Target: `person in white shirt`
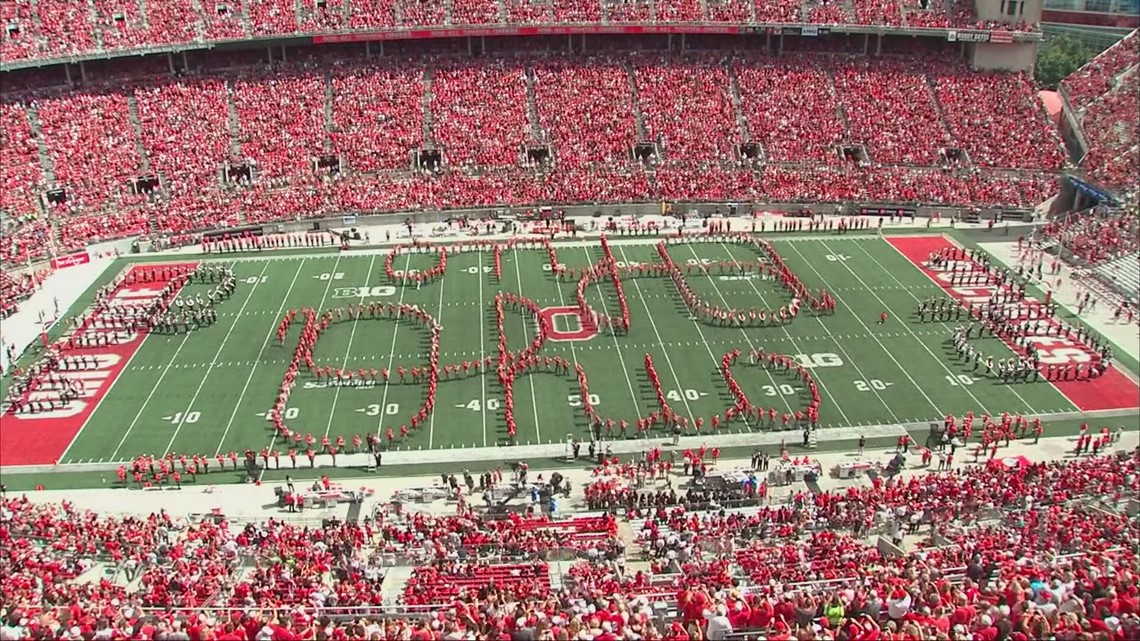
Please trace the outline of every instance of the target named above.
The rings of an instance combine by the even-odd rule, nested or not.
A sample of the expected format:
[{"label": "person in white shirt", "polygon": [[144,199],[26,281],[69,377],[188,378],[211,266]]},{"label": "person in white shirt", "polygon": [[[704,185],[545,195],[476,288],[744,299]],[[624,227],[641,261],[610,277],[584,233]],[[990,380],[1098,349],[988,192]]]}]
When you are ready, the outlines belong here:
[{"label": "person in white shirt", "polygon": [[707,625],[705,637],[708,641],[723,641],[733,630],[731,623],[727,616],[727,607],[723,604],[718,604],[714,611],[706,611],[705,616],[707,620]]},{"label": "person in white shirt", "polygon": [[24,638],[24,633],[21,618],[19,613],[10,613],[4,625],[0,627],[0,641],[19,641]]}]

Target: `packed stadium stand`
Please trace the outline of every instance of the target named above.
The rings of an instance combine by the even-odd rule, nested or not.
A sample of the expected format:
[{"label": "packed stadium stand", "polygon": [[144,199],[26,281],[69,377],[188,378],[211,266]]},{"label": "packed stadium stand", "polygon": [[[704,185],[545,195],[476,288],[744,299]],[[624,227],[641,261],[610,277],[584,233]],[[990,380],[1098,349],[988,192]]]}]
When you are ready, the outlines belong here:
[{"label": "packed stadium stand", "polygon": [[[970,0],[135,0],[0,0],[2,63],[22,67],[79,56],[132,55],[107,62],[6,72],[0,114],[1,264],[15,269],[107,239],[187,236],[206,230],[370,212],[627,202],[879,203],[1026,211],[1054,196],[1073,165],[1026,72],[979,69],[961,54],[969,35],[922,29],[982,30],[997,45],[1038,35],[1035,20],[1017,20],[1013,1],[1002,21],[982,19]],[[502,519],[458,503],[447,516],[383,505],[360,523],[325,518],[302,525],[271,518],[245,524],[222,517],[116,516],[0,493],[0,639],[161,639],[279,641],[298,639],[779,641],[909,639],[1020,641],[1049,638],[1124,641],[1140,638],[1138,521],[1124,512],[1140,490],[1140,458],[1078,454],[1062,462],[1001,461],[873,479],[841,489],[770,494],[767,484],[731,493],[738,508],[677,494],[671,484],[644,491],[645,459],[616,464],[620,483],[598,478],[576,491],[591,511],[551,517],[536,505]],[[1081,174],[1111,189],[1134,190],[1140,168],[1136,115],[1140,75],[1136,33],[1066,80],[1062,88],[1090,143]],[[426,28],[567,26],[661,28],[680,24],[730,27],[757,37],[748,44],[715,30],[678,50],[669,39],[570,39],[560,53],[540,36],[478,46],[458,38],[424,45],[400,35]],[[1136,214],[1058,217],[1043,232],[1096,269],[1139,282]],[[351,41],[370,30],[385,35],[345,46],[230,49],[232,41],[325,34]],[[9,315],[45,274],[0,272],[0,318]],[[911,29],[896,40],[867,36],[813,40],[818,28]],[[779,25],[801,23],[814,35],[783,43]],[[184,47],[215,50],[134,58],[133,53]]]},{"label": "packed stadium stand", "polygon": [[420,2],[397,0],[309,0],[300,3],[283,0],[252,0],[248,2],[199,2],[192,0],[129,3],[115,0],[102,0],[82,6],[62,0],[5,0],[0,3],[0,18],[7,24],[1,38],[6,60],[46,58],[258,37],[417,27],[506,26],[532,24],[563,25],[723,23],[788,23],[874,25],[902,28],[952,28],[1035,31],[1038,26],[1030,22],[979,20],[970,3],[946,3],[945,7],[913,0],[858,0],[838,4],[736,0],[640,2],[629,0],[463,0]]},{"label": "packed stadium stand", "polygon": [[1062,82],[1061,89],[1075,115],[1087,141],[1088,149],[1080,165],[1090,179],[1104,186],[1133,196],[1140,191],[1140,125],[1136,116],[1140,111],[1140,31],[1135,31],[1094,59]]},{"label": "packed stadium stand", "polygon": [[347,210],[386,211],[412,208],[670,200],[869,201],[1031,208],[1051,195],[1066,164],[1061,142],[1036,100],[1032,82],[1022,74],[972,71],[963,64],[807,54],[776,57],[755,54],[519,55],[469,62],[446,57],[385,60],[317,53],[306,59],[267,67],[230,55],[240,66],[181,77],[141,76],[125,86],[112,78],[72,91],[40,86],[4,95],[4,150],[5,208],[15,222],[5,238],[4,259],[10,263],[45,255],[48,238],[63,252],[109,238],[182,233],[246,221],[321,217]]},{"label": "packed stadium stand", "polygon": [[[319,527],[272,521],[242,525],[217,517],[189,520],[164,514],[119,518],[9,495],[2,503],[4,638],[179,638],[257,639],[352,638],[537,639],[771,639],[816,638],[1003,638],[1025,640],[1097,631],[1106,639],[1128,639],[1139,630],[1135,522],[1116,510],[1140,490],[1136,457],[1094,456],[1065,462],[1006,465],[998,460],[950,474],[933,474],[821,493],[795,492],[786,502],[753,501],[749,508],[713,509],[684,502],[645,509],[644,515],[550,517],[517,515],[497,521],[474,513],[447,516],[383,509],[361,524],[326,519]],[[887,540],[915,539],[909,550],[866,544],[867,535],[879,530]],[[408,576],[395,578],[394,562],[413,565]],[[626,549],[622,527],[639,543]],[[894,532],[887,525],[901,522],[906,531]],[[649,563],[634,560],[639,546]],[[382,599],[396,589],[395,602]]]}]

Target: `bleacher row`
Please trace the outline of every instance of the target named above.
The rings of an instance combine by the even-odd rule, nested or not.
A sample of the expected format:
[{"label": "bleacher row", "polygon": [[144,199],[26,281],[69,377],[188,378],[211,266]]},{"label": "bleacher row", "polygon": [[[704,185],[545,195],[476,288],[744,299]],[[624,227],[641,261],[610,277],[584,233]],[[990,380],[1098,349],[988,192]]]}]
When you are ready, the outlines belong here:
[{"label": "bleacher row", "polygon": [[[727,57],[712,54],[569,57],[541,56],[458,61],[444,58],[385,61],[331,59],[312,52],[313,59],[273,68],[242,68],[181,78],[138,79],[129,85],[7,95],[3,111],[3,208],[15,217],[0,249],[6,264],[44,255],[44,241],[58,231],[58,249],[63,252],[99,240],[152,233],[177,234],[242,221],[251,223],[332,215],[340,211],[509,204],[682,200],[875,201],[1027,207],[1041,202],[1055,189],[1055,172],[1066,164],[1059,138],[1046,121],[1029,78],[1020,74],[978,73],[957,64],[805,55]],[[436,173],[410,171],[412,152],[429,147],[442,150],[443,167]],[[548,168],[527,165],[525,149],[545,145],[554,161]],[[961,148],[973,164],[942,167],[942,148]],[[221,176],[225,166],[248,166],[252,181],[224,182]],[[737,153],[747,141],[761,144],[767,162],[755,163]],[[131,187],[133,178],[156,175],[157,187],[149,196]],[[338,158],[341,171],[332,175],[313,166],[321,156]],[[646,164],[632,159],[634,144],[656,143]],[[844,160],[840,146],[859,146],[867,158]],[[57,186],[66,196],[44,203],[41,196]]]},{"label": "bleacher row", "polygon": [[[192,638],[228,638],[234,631],[261,639],[289,639],[324,630],[324,638],[375,638],[365,627],[379,625],[382,638],[407,638],[411,630],[450,632],[453,639],[496,638],[526,627],[598,630],[583,638],[598,638],[601,629],[652,628],[659,634],[726,615],[733,630],[766,630],[769,639],[800,624],[786,602],[837,629],[869,622],[884,629],[916,626],[912,638],[933,638],[944,617],[968,631],[984,633],[993,625],[1025,625],[1027,601],[1056,629],[1130,631],[1139,625],[1137,523],[1117,511],[1140,490],[1140,458],[1092,455],[1067,462],[1008,467],[999,461],[949,473],[930,474],[818,493],[797,492],[788,503],[733,512],[658,508],[646,520],[629,522],[639,533],[668,538],[649,567],[624,572],[617,517],[588,515],[561,519],[517,515],[494,521],[470,512],[450,517],[384,509],[362,524],[327,521],[315,528],[271,520],[240,526],[215,517],[191,523],[162,514],[119,518],[9,496],[0,503],[1,597],[11,638],[60,638],[42,628],[61,629],[72,638],[157,638],[154,632],[186,630]],[[911,551],[881,551],[867,544],[868,527],[880,527],[885,519],[921,524]],[[381,609],[384,575],[392,555],[417,563],[396,604]],[[580,557],[556,587],[548,554],[556,549]]]},{"label": "bleacher row", "polygon": [[[448,26],[574,25],[700,23],[796,23],[876,25],[917,28],[969,28],[1011,30],[1007,25],[978,21],[971,2],[955,2],[948,7],[916,0],[857,0],[843,5],[805,10],[800,2],[789,0],[395,0],[252,0],[245,2],[178,0],[148,1],[100,0],[78,4],[65,0],[1,0],[0,5],[0,43],[8,60],[45,58],[224,40],[375,29],[399,29]],[[1036,30],[1036,25],[1022,24],[1015,27],[1022,31]]]},{"label": "bleacher row", "polygon": [[1140,119],[1136,118],[1140,110],[1140,30],[1133,32],[1063,81],[1062,88],[1086,137],[1089,149],[1080,166],[1092,180],[1104,186],[1132,196],[1133,201],[1140,192]]}]

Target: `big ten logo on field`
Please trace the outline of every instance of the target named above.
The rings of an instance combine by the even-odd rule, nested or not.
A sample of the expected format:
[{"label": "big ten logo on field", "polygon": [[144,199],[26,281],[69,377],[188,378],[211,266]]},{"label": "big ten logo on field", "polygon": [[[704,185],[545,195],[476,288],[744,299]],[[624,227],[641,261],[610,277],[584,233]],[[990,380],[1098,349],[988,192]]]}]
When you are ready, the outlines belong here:
[{"label": "big ten logo on field", "polygon": [[598,335],[598,330],[589,319],[584,318],[578,308],[565,306],[543,308],[539,312],[540,316],[546,321],[546,325],[549,329],[547,339],[554,341],[575,341],[588,340]]},{"label": "big ten logo on field", "polygon": [[330,296],[335,299],[353,299],[377,297],[389,297],[395,295],[396,289],[394,286],[383,285],[381,286],[364,286],[342,287],[334,288]]}]

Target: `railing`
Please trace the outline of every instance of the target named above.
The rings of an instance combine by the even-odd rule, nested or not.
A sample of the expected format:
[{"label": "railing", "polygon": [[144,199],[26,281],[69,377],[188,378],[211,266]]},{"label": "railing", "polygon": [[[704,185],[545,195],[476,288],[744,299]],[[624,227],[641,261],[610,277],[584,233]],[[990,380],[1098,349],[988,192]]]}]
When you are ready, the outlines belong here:
[{"label": "railing", "polygon": [[982,43],[991,41],[992,33],[1008,34],[1013,42],[1040,42],[1043,38],[1039,32],[971,29],[845,24],[824,25],[804,23],[722,23],[704,21],[689,23],[617,24],[569,23],[517,26],[507,24],[460,28],[433,25],[319,32],[312,31],[213,41],[195,40],[182,43],[109,50],[101,50],[40,58],[10,60],[0,63],[0,72],[62,64],[75,64],[83,61],[207,49],[223,46],[229,50],[241,44],[253,48],[264,46],[288,46],[411,39],[468,38],[492,36],[528,36],[622,34],[626,35],[651,34],[738,35],[816,36],[836,33],[880,35],[924,36],[948,39],[953,32],[957,40],[963,42]]}]

